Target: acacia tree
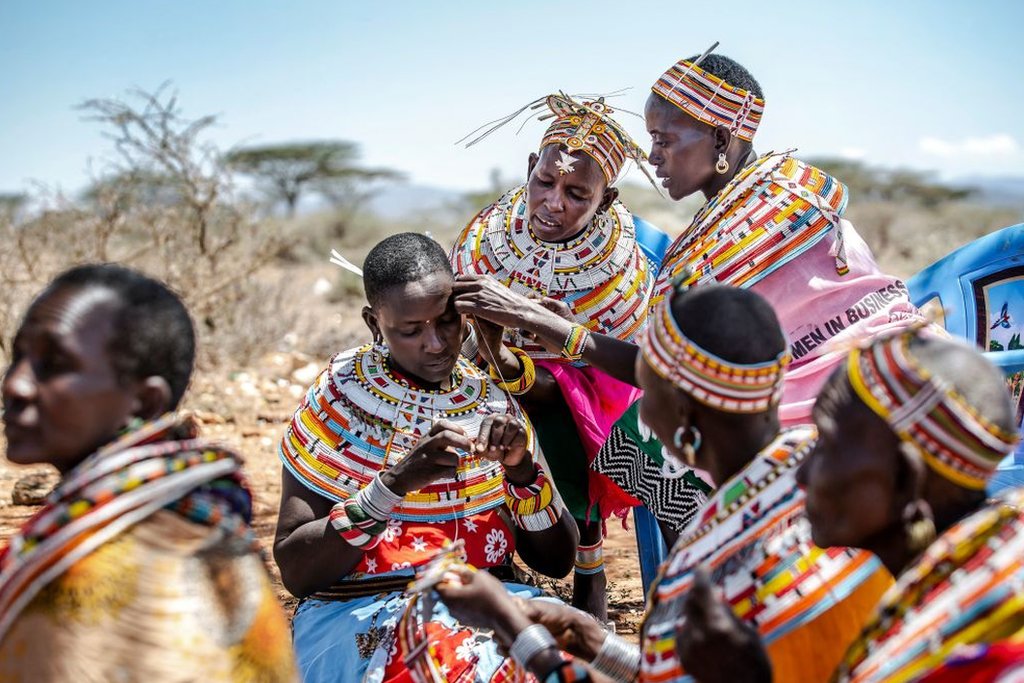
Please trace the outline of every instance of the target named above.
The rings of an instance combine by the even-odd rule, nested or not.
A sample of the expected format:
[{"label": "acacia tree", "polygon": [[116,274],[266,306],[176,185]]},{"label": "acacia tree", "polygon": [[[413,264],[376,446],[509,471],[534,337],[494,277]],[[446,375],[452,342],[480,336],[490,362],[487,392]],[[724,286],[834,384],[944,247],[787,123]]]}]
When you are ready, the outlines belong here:
[{"label": "acacia tree", "polygon": [[373,181],[398,179],[401,175],[389,169],[368,169],[357,166],[359,151],[357,144],[347,141],[335,140],[258,146],[239,149],[231,152],[226,157],[227,163],[237,171],[254,178],[262,191],[274,202],[284,202],[288,216],[292,218],[301,195],[310,192],[320,194],[335,204],[348,206],[366,199],[368,195],[365,190]]}]

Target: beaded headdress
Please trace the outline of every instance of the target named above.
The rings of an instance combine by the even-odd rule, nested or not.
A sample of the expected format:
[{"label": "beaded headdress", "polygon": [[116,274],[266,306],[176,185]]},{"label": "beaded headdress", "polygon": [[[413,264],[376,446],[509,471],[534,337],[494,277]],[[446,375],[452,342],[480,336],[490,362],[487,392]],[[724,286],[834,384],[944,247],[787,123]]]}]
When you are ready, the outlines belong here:
[{"label": "beaded headdress", "polygon": [[917,333],[916,329],[873,342],[870,346],[853,350],[847,360],[847,373],[851,386],[861,400],[887,423],[902,441],[917,450],[933,470],[963,487],[981,490],[1001,459],[1014,449],[1018,435],[1003,431],[979,413],[946,381],[924,369],[910,351],[910,342]]},{"label": "beaded headdress", "polygon": [[645,359],[655,372],[702,403],[723,412],[738,413],[762,413],[778,403],[782,391],[784,370],[791,360],[786,350],[773,360],[754,364],[740,364],[725,360],[705,350],[685,336],[672,316],[671,301],[676,291],[656,306],[649,319],[649,325],[639,345]]},{"label": "beaded headdress", "polygon": [[531,102],[510,115],[484,125],[458,142],[477,135],[465,145],[472,146],[527,111],[540,109],[546,106],[550,110],[537,117],[541,121],[554,118],[543,137],[540,148],[553,144],[561,145],[559,160],[555,162],[562,174],[572,173],[575,169],[573,163],[581,158],[573,155],[578,152],[588,155],[596,161],[609,185],[615,182],[627,160],[633,160],[642,171],[648,173],[642,162],[646,161],[646,153],[611,116],[615,111],[605,101],[605,97],[574,97],[561,92],[543,97]]},{"label": "beaded headdress", "polygon": [[751,92],[735,86],[701,68],[699,64],[719,43],[715,44],[694,61],[681,60],[668,69],[652,87],[652,91],[694,118],[711,126],[726,125],[732,134],[747,142],[751,142],[764,112],[764,100]]}]

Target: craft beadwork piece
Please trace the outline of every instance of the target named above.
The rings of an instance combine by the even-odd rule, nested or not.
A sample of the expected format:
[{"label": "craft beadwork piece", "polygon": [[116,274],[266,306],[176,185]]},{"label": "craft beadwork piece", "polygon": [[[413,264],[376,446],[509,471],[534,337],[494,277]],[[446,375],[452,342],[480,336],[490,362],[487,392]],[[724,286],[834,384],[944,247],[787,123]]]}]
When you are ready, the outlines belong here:
[{"label": "craft beadwork piece", "polygon": [[[474,218],[459,237],[451,255],[456,274],[480,274],[493,276],[516,293],[548,296],[568,305],[575,321],[590,330],[628,341],[633,339],[646,322],[648,294],[653,277],[649,263],[637,245],[632,216],[620,202],[614,202],[608,211],[597,214],[576,238],[566,243],[545,242],[536,237],[529,225],[525,188],[520,186],[509,192]],[[558,359],[560,354],[550,352],[536,342],[523,336],[516,330],[506,330],[506,343],[526,351],[533,359]]]}]

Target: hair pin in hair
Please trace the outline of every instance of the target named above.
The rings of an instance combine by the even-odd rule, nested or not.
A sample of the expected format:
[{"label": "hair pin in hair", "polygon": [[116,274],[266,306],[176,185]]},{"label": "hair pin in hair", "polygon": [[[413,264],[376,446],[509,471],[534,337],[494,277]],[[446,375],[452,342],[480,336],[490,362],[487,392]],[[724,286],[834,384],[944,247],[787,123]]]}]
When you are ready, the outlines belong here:
[{"label": "hair pin in hair", "polygon": [[331,254],[330,263],[355,274],[361,278],[363,277],[363,270],[349,261],[335,249],[332,249]]}]

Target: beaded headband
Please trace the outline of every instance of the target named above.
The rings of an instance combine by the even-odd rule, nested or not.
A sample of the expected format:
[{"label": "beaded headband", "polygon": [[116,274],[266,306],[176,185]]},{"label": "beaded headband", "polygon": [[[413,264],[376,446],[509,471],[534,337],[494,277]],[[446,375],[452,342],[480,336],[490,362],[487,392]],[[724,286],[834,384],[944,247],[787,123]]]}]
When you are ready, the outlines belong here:
[{"label": "beaded headband", "polygon": [[658,305],[649,320],[649,325],[640,343],[644,358],[656,373],[704,404],[724,412],[737,413],[760,413],[777,404],[782,392],[784,369],[791,361],[788,352],[784,351],[775,360],[754,364],[739,364],[727,361],[703,349],[685,336],[671,314],[671,295]]},{"label": "beaded headband", "polygon": [[612,110],[601,97],[595,101],[576,102],[560,95],[550,95],[546,101],[555,119],[545,133],[541,143],[541,148],[554,144],[564,145],[570,153],[562,152],[561,164],[568,162],[567,167],[560,165],[560,173],[572,173],[572,152],[581,151],[597,161],[609,185],[615,182],[627,158],[639,160],[644,158],[644,154],[634,142],[613,122],[609,122]]},{"label": "beaded headband", "polygon": [[847,360],[847,374],[852,387],[860,399],[887,423],[902,441],[915,448],[936,473],[964,487],[981,490],[998,464],[1016,446],[1018,435],[1003,431],[980,414],[947,382],[924,369],[910,351],[910,341],[918,332],[914,330],[876,341],[869,346],[852,351]]},{"label": "beaded headband", "polygon": [[657,188],[656,183],[643,164],[647,157],[643,150],[611,116],[615,111],[605,101],[604,97],[575,97],[559,92],[533,101],[511,114],[484,125],[458,142],[462,142],[475,135],[465,146],[472,146],[500,128],[510,123],[526,111],[539,109],[546,106],[550,111],[539,116],[538,120],[554,119],[544,134],[540,148],[557,143],[565,148],[556,164],[561,174],[572,173],[575,169],[572,164],[580,159],[573,154],[579,151],[593,158],[600,167],[608,185],[614,184],[627,160],[633,160]]},{"label": "beaded headband", "polygon": [[764,100],[757,97],[751,92],[735,86],[701,68],[699,64],[709,51],[693,62],[681,60],[667,70],[652,87],[652,91],[694,118],[711,126],[726,125],[732,134],[748,142],[752,140],[764,112]]}]

